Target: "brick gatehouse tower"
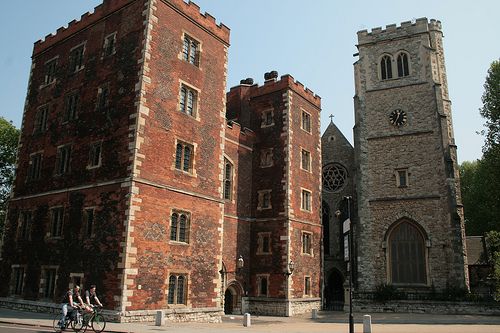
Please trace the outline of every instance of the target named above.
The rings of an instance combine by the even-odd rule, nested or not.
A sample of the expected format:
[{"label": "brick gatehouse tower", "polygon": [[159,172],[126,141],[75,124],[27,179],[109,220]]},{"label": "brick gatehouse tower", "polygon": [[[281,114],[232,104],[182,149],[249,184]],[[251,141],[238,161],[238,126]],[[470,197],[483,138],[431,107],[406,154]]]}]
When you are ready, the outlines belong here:
[{"label": "brick gatehouse tower", "polygon": [[197,5],[179,0],[106,0],[94,10],[35,44],[27,96],[23,117],[16,176],[8,211],[1,265],[0,280],[5,281],[0,290],[2,303],[20,303],[36,306],[40,301],[57,303],[69,286],[96,284],[108,309],[113,309],[123,322],[151,316],[161,308],[171,320],[219,321],[223,312],[288,315],[320,307],[321,259],[320,182],[321,159],[320,130],[320,98],[288,75],[279,78],[275,71],[267,73],[261,87],[248,78],[226,95],[227,55],[230,30],[207,13],[201,14]]}]

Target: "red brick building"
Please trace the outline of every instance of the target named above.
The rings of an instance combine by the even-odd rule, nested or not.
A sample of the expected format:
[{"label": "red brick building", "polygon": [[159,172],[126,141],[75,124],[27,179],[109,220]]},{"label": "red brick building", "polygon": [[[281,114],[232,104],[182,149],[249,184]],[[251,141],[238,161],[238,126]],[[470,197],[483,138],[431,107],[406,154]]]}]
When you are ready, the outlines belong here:
[{"label": "red brick building", "polygon": [[118,311],[122,321],[153,315],[160,308],[173,320],[218,320],[223,310],[228,313],[249,312],[259,314],[291,315],[320,307],[321,259],[320,187],[321,181],[320,98],[287,74],[278,80],[276,72],[266,73],[265,85],[259,86],[247,79],[226,94],[227,54],[230,30],[208,14],[201,14],[197,5],[179,0],[105,0],[103,4],[35,45],[22,127],[15,183],[8,211],[1,265],[0,280],[11,282],[2,285],[0,302],[37,304],[41,301],[57,302],[68,286],[96,284],[108,308]]}]

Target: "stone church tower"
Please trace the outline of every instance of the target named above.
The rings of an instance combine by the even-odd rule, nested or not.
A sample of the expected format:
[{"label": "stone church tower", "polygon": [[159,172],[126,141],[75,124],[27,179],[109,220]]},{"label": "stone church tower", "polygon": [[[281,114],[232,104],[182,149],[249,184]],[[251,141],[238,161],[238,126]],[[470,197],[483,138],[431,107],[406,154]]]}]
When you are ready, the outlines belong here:
[{"label": "stone church tower", "polygon": [[358,217],[356,250],[357,266],[357,292],[372,291],[380,284],[391,284],[409,291],[424,292],[434,287],[439,290],[449,287],[468,287],[464,233],[464,222],[460,195],[456,148],[453,133],[451,111],[444,60],[441,25],[439,21],[422,18],[413,22],[403,22],[400,27],[389,25],[385,29],[375,28],[369,33],[365,30],[358,32],[359,60],[354,64],[355,76],[355,125],[354,130]]}]

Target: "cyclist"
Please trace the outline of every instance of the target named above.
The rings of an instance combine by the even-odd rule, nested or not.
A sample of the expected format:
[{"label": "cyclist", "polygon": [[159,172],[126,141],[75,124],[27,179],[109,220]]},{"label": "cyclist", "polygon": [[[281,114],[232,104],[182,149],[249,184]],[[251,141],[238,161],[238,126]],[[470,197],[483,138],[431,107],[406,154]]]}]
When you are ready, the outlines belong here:
[{"label": "cyclist", "polygon": [[73,289],[69,288],[65,295],[63,299],[62,306],[62,317],[60,325],[61,325],[61,330],[65,330],[65,323],[66,317],[69,313],[72,318],[76,313],[76,309],[80,307],[84,308],[84,303],[79,293],[80,287],[76,284]]},{"label": "cyclist", "polygon": [[89,291],[88,289],[85,293],[85,296],[86,304],[90,307],[97,305],[98,306],[103,307],[102,303],[100,301],[97,296],[96,291],[96,285],[91,285]]}]

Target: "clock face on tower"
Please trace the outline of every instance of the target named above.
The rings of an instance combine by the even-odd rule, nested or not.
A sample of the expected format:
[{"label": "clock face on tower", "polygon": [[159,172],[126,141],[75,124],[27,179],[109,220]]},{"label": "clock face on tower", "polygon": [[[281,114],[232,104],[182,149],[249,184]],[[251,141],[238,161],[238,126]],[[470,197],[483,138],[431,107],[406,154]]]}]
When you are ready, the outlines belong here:
[{"label": "clock face on tower", "polygon": [[405,112],[404,111],[400,109],[395,109],[397,110],[392,111],[389,117],[390,123],[395,126],[401,126],[405,124],[407,120],[407,116]]}]

